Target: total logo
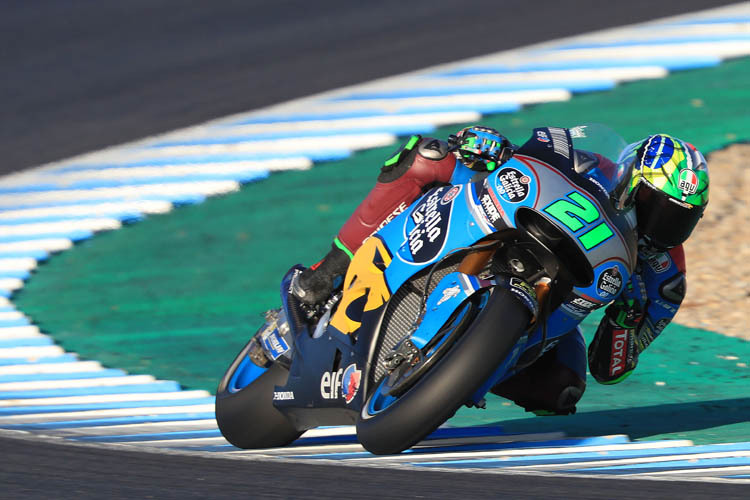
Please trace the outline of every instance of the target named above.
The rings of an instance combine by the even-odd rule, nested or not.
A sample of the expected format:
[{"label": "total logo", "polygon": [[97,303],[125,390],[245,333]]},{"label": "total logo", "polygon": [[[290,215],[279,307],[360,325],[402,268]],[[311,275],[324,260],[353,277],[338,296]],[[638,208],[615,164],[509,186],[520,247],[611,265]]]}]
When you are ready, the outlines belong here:
[{"label": "total logo", "polygon": [[344,369],[340,369],[335,372],[324,372],[321,378],[320,385],[320,393],[322,398],[332,400],[343,397],[348,405],[352,401],[358,392],[361,381],[361,370],[357,369],[356,364],[351,364]]}]

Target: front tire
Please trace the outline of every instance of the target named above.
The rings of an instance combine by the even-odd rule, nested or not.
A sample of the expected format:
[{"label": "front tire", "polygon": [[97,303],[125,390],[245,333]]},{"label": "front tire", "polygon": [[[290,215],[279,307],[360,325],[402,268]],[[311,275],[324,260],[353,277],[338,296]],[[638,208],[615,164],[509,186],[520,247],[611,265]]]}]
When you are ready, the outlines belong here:
[{"label": "front tire", "polygon": [[530,312],[508,290],[497,287],[492,292],[486,303],[453,346],[412,386],[401,395],[389,398],[385,395],[387,374],[379,381],[363,406],[356,425],[358,439],[367,450],[375,454],[389,454],[398,453],[416,444],[436,429],[456,412],[492,374],[509,353],[528,325],[531,318]]},{"label": "front tire", "polygon": [[285,386],[288,376],[288,370],[276,364],[266,369],[257,366],[248,358],[247,353],[250,343],[240,353],[227,371],[218,387],[215,404],[215,413],[218,426],[223,436],[234,446],[245,449],[279,447],[288,445],[299,437],[302,433],[294,428],[291,422],[273,406],[273,394],[276,385]]}]

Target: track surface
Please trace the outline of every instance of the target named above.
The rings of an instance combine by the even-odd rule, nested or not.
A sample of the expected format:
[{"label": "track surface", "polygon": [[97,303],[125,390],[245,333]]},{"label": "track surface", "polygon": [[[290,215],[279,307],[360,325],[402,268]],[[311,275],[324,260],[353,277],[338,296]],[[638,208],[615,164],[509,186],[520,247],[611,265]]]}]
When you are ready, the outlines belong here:
[{"label": "track surface", "polygon": [[236,498],[242,496],[272,498],[298,498],[302,497],[339,498],[548,498],[608,499],[615,498],[674,498],[674,491],[679,491],[682,499],[716,498],[731,499],[747,498],[747,485],[685,482],[552,477],[494,474],[473,474],[401,470],[264,461],[251,462],[240,460],[150,454],[110,448],[85,448],[24,439],[0,438],[5,463],[0,470],[0,481],[5,498],[101,498],[105,493],[108,498]]},{"label": "track surface", "polygon": [[[6,159],[0,169],[5,172],[219,116],[371,78],[548,39],[675,13],[671,5],[637,1],[621,7],[590,2],[573,24],[548,26],[568,12],[567,5],[513,2],[500,13],[494,3],[455,13],[455,5],[435,6],[426,2],[395,20],[391,14],[400,6],[379,4],[372,12],[333,2],[311,13],[303,2],[248,7],[244,2],[227,2],[207,12],[197,4],[149,1],[128,3],[128,7],[103,7],[94,2],[31,4],[24,2],[6,2],[0,20],[3,66],[14,77],[0,82],[0,95],[6,96],[0,143]],[[437,474],[290,464],[244,464],[230,461],[85,450],[42,442],[3,440],[0,478],[9,495],[99,496],[107,490],[114,499],[151,494],[158,497],[219,496],[252,491],[265,495],[294,496],[317,494],[351,496],[353,491],[370,491],[382,498],[384,490],[366,487],[389,484],[394,495],[481,493],[550,497],[550,489],[567,498],[584,490],[594,498],[610,498],[631,492],[652,497],[667,495],[675,483],[647,483],[576,479],[485,476],[446,476]],[[722,485],[690,485],[692,498],[740,490]],[[682,9],[701,8],[727,3],[694,0],[680,4]],[[539,11],[545,11],[545,18],[534,30],[527,27]],[[512,17],[514,22],[502,24],[497,20]],[[502,37],[495,34],[497,26],[502,25]],[[441,20],[447,11],[453,20]]]},{"label": "track surface", "polygon": [[735,2],[710,0],[602,2],[595,0],[570,2],[509,0],[502,2],[483,0],[468,3],[388,0],[370,3],[333,0],[312,3],[299,0],[257,1],[231,0],[211,3],[175,0],[133,0],[126,2],[39,0],[6,0],[0,8],[0,62],[4,76],[0,81],[0,149],[3,153],[0,174],[219,117],[358,82],[557,38]]}]

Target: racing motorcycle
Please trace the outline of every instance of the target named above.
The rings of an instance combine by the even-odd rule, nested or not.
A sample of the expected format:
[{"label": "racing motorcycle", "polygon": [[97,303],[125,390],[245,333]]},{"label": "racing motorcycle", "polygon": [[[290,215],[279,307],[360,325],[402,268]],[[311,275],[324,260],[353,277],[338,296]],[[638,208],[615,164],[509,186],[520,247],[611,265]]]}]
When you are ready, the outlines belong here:
[{"label": "racing motorcycle", "polygon": [[227,441],[241,448],[280,447],[295,441],[307,428],[356,423],[357,438],[366,449],[375,454],[398,453],[418,443],[445,422],[462,406],[482,407],[488,390],[533,363],[593,310],[613,301],[635,267],[637,242],[634,212],[617,208],[617,199],[630,177],[617,160],[626,143],[607,127],[590,125],[571,128],[535,128],[531,138],[514,152],[512,158],[490,173],[430,190],[363,243],[352,259],[340,291],[312,314],[289,291],[303,267],[293,266],[281,281],[281,308],[268,314],[266,322],[239,353],[219,384],[216,397],[216,420]]}]

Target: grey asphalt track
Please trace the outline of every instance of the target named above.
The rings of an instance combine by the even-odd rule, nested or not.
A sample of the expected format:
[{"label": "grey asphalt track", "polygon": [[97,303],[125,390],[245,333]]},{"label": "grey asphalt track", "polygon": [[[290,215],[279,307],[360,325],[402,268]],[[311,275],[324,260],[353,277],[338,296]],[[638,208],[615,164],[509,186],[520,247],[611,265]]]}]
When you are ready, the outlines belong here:
[{"label": "grey asphalt track", "polygon": [[373,499],[408,498],[441,498],[479,500],[484,498],[543,499],[635,499],[680,498],[686,500],[705,498],[747,499],[747,485],[674,481],[656,481],[600,478],[553,477],[401,470],[294,463],[274,461],[252,461],[218,458],[191,457],[182,455],[161,455],[108,448],[85,447],[32,440],[0,437],[4,464],[0,470],[0,497],[9,499],[26,498],[100,498],[121,499],[144,498],[173,499],[206,498],[350,498]]},{"label": "grey asphalt track", "polygon": [[[203,2],[187,0],[4,0],[0,5],[0,149],[2,174],[83,152],[349,84],[550,39],[732,3],[708,0],[603,2],[595,0],[561,2],[520,0],[459,2],[381,0],[376,2],[280,0]],[[300,464],[250,462],[197,457],[167,456],[60,445],[54,442],[0,438],[0,498],[148,498],[300,497],[389,498],[394,497],[461,498],[673,498],[678,490],[681,498],[741,498],[743,486],[567,478],[506,476],[464,473],[416,472]]]},{"label": "grey asphalt track", "polygon": [[705,0],[604,2],[599,0],[550,1],[506,0],[449,1],[431,0],[380,0],[375,2],[282,0],[227,0],[211,2],[192,0],[3,0],[0,4],[0,142],[0,174],[219,117],[350,84],[551,39],[732,3],[727,1]]}]

